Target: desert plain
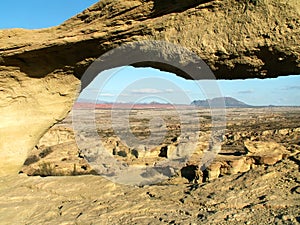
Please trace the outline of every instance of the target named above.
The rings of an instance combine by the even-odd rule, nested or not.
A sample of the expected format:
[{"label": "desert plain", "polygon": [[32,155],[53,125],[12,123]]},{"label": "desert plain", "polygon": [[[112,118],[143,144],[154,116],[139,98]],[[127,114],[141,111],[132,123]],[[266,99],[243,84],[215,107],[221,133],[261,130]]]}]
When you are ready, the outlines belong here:
[{"label": "desert plain", "polygon": [[[201,160],[209,147],[213,127],[211,110],[203,108],[182,107],[179,109],[160,107],[147,108],[119,109],[96,108],[94,112],[94,122],[89,121],[90,109],[74,109],[67,118],[54,126],[46,133],[35,148],[30,152],[19,174],[15,176],[1,177],[0,189],[1,195],[0,212],[1,224],[210,224],[296,224],[300,222],[300,185],[299,174],[300,148],[299,144],[300,128],[299,107],[272,107],[230,108],[226,109],[226,126],[222,135],[221,148],[207,167],[201,168]],[[192,151],[188,151],[189,155],[181,168],[175,168],[171,173],[156,180],[137,182],[133,179],[113,180],[107,174],[101,175],[101,166],[96,166],[97,160],[89,157],[88,152],[81,148],[80,139],[73,123],[76,119],[74,110],[80,117],[81,137],[88,138],[92,135],[97,135],[92,139],[88,139],[88,144],[99,141],[106,152],[117,161],[127,165],[132,168],[149,167],[173,158],[176,152],[185,152],[190,141],[197,140]],[[130,141],[127,132],[131,133],[136,140]],[[150,178],[156,177],[156,173],[151,173]],[[124,115],[128,117],[128,123],[124,119]],[[152,123],[153,118],[160,118]],[[144,142],[150,138],[152,142]],[[96,132],[91,131],[96,128]]]}]

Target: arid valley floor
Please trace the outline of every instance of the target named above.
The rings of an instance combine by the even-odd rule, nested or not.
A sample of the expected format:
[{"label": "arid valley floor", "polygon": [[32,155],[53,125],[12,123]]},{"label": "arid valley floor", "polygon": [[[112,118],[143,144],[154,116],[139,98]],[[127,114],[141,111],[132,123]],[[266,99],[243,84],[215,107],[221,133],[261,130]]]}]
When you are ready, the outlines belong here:
[{"label": "arid valley floor", "polygon": [[[93,167],[93,160],[87,157],[88,152],[78,148],[72,123],[77,118],[70,116],[50,129],[30,153],[19,174],[14,177],[3,177],[0,181],[0,224],[295,224],[300,223],[300,141],[300,107],[267,107],[263,108],[230,108],[226,110],[226,129],[222,136],[221,149],[211,163],[203,171],[199,168],[206,151],[209,147],[209,141],[213,128],[210,110],[201,108],[183,108],[178,110],[154,108],[150,109],[115,110],[113,115],[109,109],[95,109],[96,135],[91,133],[91,126],[84,116],[89,110],[77,110],[83,131],[83,139],[94,135],[93,139],[84,140],[90,144],[94,141],[101,140],[105,150],[115,159],[132,167],[151,166],[173,157],[179,152],[186,148],[187,144],[196,138],[195,146],[182,169],[174,170],[171,175],[162,181],[151,184],[126,185],[127,180],[121,184],[97,175],[99,168]],[[127,128],[140,142],[133,142],[123,133]],[[153,142],[143,145],[143,140],[147,140],[153,134]],[[151,125],[151,119],[157,117],[162,119]],[[129,123],[125,123],[123,116],[128,114]],[[184,132],[188,132],[185,136],[180,136]],[[119,130],[115,131],[117,125]]]}]

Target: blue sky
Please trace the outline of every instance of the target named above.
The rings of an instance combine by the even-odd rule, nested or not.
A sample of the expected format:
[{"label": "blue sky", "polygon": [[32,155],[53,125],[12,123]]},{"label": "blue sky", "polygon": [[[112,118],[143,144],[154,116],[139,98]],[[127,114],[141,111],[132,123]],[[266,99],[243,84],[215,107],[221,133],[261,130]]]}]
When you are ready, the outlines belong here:
[{"label": "blue sky", "polygon": [[84,10],[84,9],[99,1],[97,0],[48,0],[50,1],[42,0],[0,0],[0,29],[9,28],[25,28],[29,29],[44,28],[61,24],[64,21]]},{"label": "blue sky", "polygon": [[[184,104],[197,99],[205,99],[208,95],[203,88],[209,86],[218,87],[222,95],[233,97],[252,105],[300,105],[300,76],[286,76],[273,79],[226,80],[200,81],[186,80],[171,73],[164,72],[150,68],[143,68],[123,67],[103,72],[95,78],[93,82],[82,92],[80,98],[85,99],[93,99],[97,98],[102,101],[112,102],[116,100],[119,102],[148,102],[155,101]],[[209,93],[209,98],[214,97],[218,97],[219,93]],[[108,81],[102,77],[109,77]]]},{"label": "blue sky", "polygon": [[[134,101],[143,102],[156,101],[176,103],[188,103],[193,100],[206,98],[205,93],[201,87],[209,85],[218,86],[223,96],[229,96],[234,97],[249,104],[256,105],[295,105],[300,106],[300,75],[281,77],[274,79],[266,79],[262,80],[256,79],[225,81],[225,80],[205,82],[188,81],[176,76],[176,75],[149,68],[140,68],[126,67],[121,69],[115,69],[108,82],[104,84],[100,74],[82,93],[80,98],[85,99],[89,99],[97,97],[102,101]],[[58,25],[64,21],[82,11],[89,6],[98,1],[96,0],[53,0],[49,1],[37,0],[5,0],[0,2],[0,29],[15,28],[37,29]],[[209,96],[213,97],[214,93]]]}]

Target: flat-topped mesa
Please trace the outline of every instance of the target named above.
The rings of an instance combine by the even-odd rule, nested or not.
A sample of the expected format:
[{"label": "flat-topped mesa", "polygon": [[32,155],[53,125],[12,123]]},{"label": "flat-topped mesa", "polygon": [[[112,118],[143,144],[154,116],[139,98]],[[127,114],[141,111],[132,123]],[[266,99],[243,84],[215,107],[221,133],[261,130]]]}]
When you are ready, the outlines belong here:
[{"label": "flat-topped mesa", "polygon": [[[28,151],[37,143],[40,138],[52,125],[66,116],[78,94],[79,80],[90,64],[101,55],[118,46],[135,41],[156,40],[165,41],[185,47],[197,55],[207,63],[214,73],[217,79],[269,78],[283,75],[300,74],[300,4],[298,0],[285,1],[281,0],[238,1],[234,0],[197,0],[180,1],[154,0],[103,0],[57,27],[36,30],[13,29],[0,31],[0,81],[1,85],[0,106],[0,116],[2,120],[0,124],[0,174],[16,173],[25,160]],[[146,61],[133,66],[149,66],[174,73],[185,78],[189,78],[186,74],[176,68],[165,64]],[[170,59],[176,59],[168,50],[160,47],[151,49]],[[112,62],[111,67],[117,66]]]}]

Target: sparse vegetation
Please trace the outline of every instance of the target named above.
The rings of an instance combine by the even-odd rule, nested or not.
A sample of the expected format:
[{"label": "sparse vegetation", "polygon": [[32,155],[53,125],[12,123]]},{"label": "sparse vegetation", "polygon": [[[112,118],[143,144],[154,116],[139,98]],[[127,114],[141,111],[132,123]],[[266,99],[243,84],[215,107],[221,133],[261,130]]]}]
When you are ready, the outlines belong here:
[{"label": "sparse vegetation", "polygon": [[43,158],[47,156],[48,155],[54,151],[50,148],[48,147],[44,149],[40,152],[39,157]]},{"label": "sparse vegetation", "polygon": [[36,155],[32,155],[30,156],[25,160],[24,165],[26,166],[30,165],[39,161],[39,159]]},{"label": "sparse vegetation", "polygon": [[48,176],[56,176],[58,175],[55,170],[55,167],[49,162],[44,162],[40,164],[39,165],[39,169],[38,169],[36,174],[39,175],[43,177]]},{"label": "sparse vegetation", "polygon": [[78,174],[76,167],[76,164],[73,165],[73,170],[71,174],[73,176],[79,175]]}]

